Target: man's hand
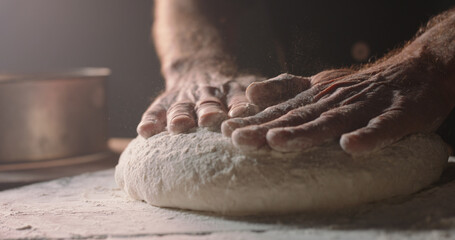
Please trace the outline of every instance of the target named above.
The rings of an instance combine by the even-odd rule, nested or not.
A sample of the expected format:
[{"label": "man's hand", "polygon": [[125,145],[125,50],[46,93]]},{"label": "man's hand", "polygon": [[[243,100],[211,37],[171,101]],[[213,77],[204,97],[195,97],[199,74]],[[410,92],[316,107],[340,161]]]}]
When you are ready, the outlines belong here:
[{"label": "man's hand", "polygon": [[[417,59],[397,60],[393,58],[383,63],[360,71],[344,70],[334,70],[322,72],[310,78],[306,78],[289,75],[282,75],[274,79],[252,84],[247,88],[247,96],[255,104],[266,106],[273,104],[283,96],[278,90],[284,86],[288,89],[298,89],[303,91],[286,101],[270,107],[254,116],[228,120],[222,124],[223,135],[231,136],[235,146],[247,151],[256,150],[265,146],[283,152],[300,151],[340,138],[340,145],[347,153],[356,154],[376,150],[411,133],[435,131],[454,106],[453,96],[449,96],[438,78],[442,77],[434,72],[426,63]],[[303,86],[312,85],[307,90]]]},{"label": "man's hand", "polygon": [[[417,37],[398,53],[370,67],[359,71],[341,70],[326,71],[309,78],[298,77],[286,75],[260,83],[254,83],[247,88],[247,97],[255,104],[269,106],[290,96],[274,90],[282,88],[303,90],[298,94],[286,101],[270,107],[252,117],[232,119],[223,123],[222,132],[227,136],[231,136],[234,145],[244,150],[254,150],[266,146],[282,152],[299,151],[339,138],[341,147],[348,153],[355,154],[372,151],[383,147],[411,133],[435,131],[441,124],[455,106],[455,8],[435,17],[428,22],[427,26],[421,29]],[[308,85],[312,86],[305,90]]]},{"label": "man's hand", "polygon": [[166,129],[172,133],[182,133],[196,126],[214,129],[219,128],[222,121],[230,117],[250,116],[258,112],[257,106],[250,104],[245,96],[245,88],[253,82],[265,80],[257,75],[245,74],[251,70],[237,62],[238,58],[235,39],[240,36],[243,28],[248,24],[238,20],[238,15],[242,13],[241,8],[242,4],[230,1],[198,0],[155,0],[154,9],[153,38],[161,65],[161,70],[166,82],[166,90],[151,105],[144,114],[137,130],[140,135],[147,138]]},{"label": "man's hand", "polygon": [[185,132],[192,128],[197,126],[212,129],[219,129],[221,122],[228,118],[250,116],[256,114],[259,108],[253,104],[250,104],[245,95],[245,89],[251,83],[257,81],[263,81],[262,77],[250,75],[227,77],[202,70],[192,71],[177,79],[167,81],[175,83],[171,86],[153,102],[143,115],[140,123],[137,128],[138,133],[143,137],[147,138],[165,130],[166,126],[171,133],[180,133]]}]

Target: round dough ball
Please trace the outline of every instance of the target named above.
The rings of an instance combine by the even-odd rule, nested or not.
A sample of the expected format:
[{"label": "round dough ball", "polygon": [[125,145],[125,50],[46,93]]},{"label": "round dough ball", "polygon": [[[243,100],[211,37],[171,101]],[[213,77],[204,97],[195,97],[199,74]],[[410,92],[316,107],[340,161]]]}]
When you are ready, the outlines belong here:
[{"label": "round dough ball", "polygon": [[271,214],[305,211],[324,211],[337,209],[415,192],[427,186],[438,179],[448,159],[447,147],[438,136],[421,134],[409,136],[401,141],[368,155],[352,156],[346,153],[334,142],[299,153],[281,153],[274,151],[263,151],[252,154],[244,153],[232,146],[229,139],[220,134],[202,129],[198,129],[194,132],[174,135],[164,132],[147,139],[139,137],[132,141],[122,155],[116,168],[115,177],[118,185],[122,188],[134,199],[143,200],[155,206],[207,211],[228,215]]}]

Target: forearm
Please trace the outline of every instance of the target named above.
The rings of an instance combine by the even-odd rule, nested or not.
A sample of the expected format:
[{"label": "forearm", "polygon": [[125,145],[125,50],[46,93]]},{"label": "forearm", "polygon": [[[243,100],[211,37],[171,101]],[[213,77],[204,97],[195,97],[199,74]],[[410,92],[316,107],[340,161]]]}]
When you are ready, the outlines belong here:
[{"label": "forearm", "polygon": [[432,71],[439,82],[447,92],[445,93],[454,105],[455,103],[455,8],[441,14],[430,20],[426,27],[422,28],[419,35],[402,50],[402,55],[414,58],[422,59],[423,64],[428,67]]},{"label": "forearm", "polygon": [[221,22],[227,16],[222,16],[216,5],[219,1],[201,0],[156,0],[155,9],[155,19],[153,29],[153,36],[156,47],[162,66],[162,72],[167,81],[178,81],[179,75],[184,74],[193,69],[209,69],[216,68],[216,71],[229,74],[235,71],[236,69],[232,56],[227,46],[227,36]]}]

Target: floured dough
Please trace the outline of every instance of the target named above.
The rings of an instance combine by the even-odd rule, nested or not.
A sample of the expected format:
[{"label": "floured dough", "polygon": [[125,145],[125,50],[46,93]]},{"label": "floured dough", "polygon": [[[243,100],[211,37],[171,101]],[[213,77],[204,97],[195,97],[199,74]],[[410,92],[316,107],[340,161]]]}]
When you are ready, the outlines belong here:
[{"label": "floured dough", "polygon": [[199,128],[196,132],[174,135],[164,132],[146,140],[140,136],[132,141],[122,155],[116,169],[115,177],[117,182],[132,198],[145,201],[156,206],[208,211],[229,215],[270,214],[303,211],[323,211],[341,208],[415,192],[430,184],[438,179],[448,159],[447,149],[441,139],[435,135],[414,135],[370,155],[353,157],[343,152],[339,145],[335,142],[300,153],[285,154],[272,151],[265,151],[251,155],[246,155],[232,146],[229,138],[224,137],[219,133],[210,132]]}]

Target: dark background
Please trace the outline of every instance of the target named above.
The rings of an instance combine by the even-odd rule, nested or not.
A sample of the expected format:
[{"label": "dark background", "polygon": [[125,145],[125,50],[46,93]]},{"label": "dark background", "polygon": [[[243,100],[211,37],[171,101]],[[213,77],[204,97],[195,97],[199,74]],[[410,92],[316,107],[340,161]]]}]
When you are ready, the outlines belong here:
[{"label": "dark background", "polygon": [[146,0],[125,1],[121,0],[0,0],[0,72],[23,71],[47,71],[61,70],[79,67],[108,67],[113,71],[108,83],[109,128],[111,136],[124,137],[131,137],[136,135],[135,128],[150,100],[154,96],[164,87],[159,70],[159,63],[155,55],[153,46],[150,39],[150,30],[152,19],[151,12],[152,0]]},{"label": "dark background", "polygon": [[[150,35],[152,19],[152,0],[0,0],[0,72],[29,71],[45,72],[82,67],[108,67],[113,71],[108,83],[108,100],[110,137],[132,137],[136,135],[135,129],[142,113],[150,102],[152,97],[156,96],[164,86],[159,70],[160,66],[155,54]],[[374,2],[356,1],[351,2],[329,1],[308,1],[279,0],[275,1],[245,1],[244,14],[239,16],[241,26],[251,25],[242,36],[250,36],[255,26],[271,27],[284,47],[283,51],[287,62],[285,69],[270,68],[270,76],[284,70],[299,75],[310,75],[327,68],[341,67],[362,63],[352,57],[352,50],[356,43],[365,43],[369,48],[370,54],[364,62],[373,61],[388,51],[400,46],[414,35],[419,27],[432,16],[448,8],[454,0],[432,1],[378,1]],[[259,47],[266,39],[258,41],[255,36],[241,44],[240,52],[256,50],[270,56],[264,58],[277,58]],[[266,2],[268,6],[268,12],[273,24],[259,21],[257,16],[263,9],[259,6]],[[251,63],[259,63],[248,55],[245,61]]]}]

